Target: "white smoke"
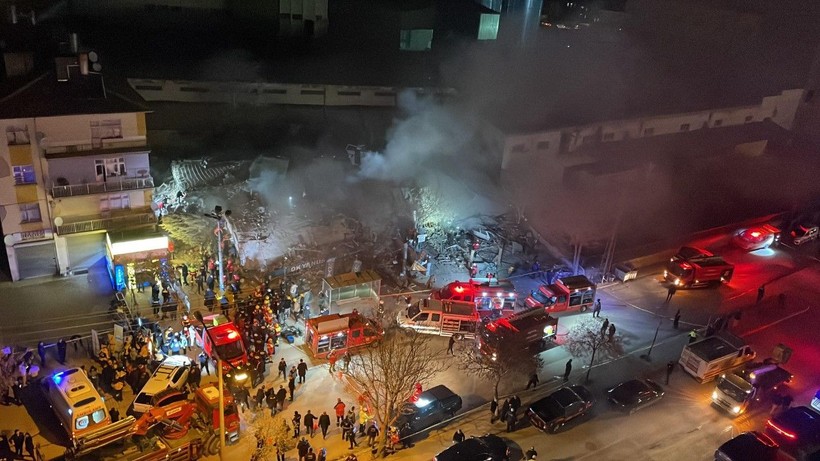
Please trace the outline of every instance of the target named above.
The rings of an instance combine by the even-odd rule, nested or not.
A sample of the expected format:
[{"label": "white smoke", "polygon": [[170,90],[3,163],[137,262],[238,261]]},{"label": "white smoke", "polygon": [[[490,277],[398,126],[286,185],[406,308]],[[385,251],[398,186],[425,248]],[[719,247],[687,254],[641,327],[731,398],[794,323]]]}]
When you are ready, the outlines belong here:
[{"label": "white smoke", "polygon": [[402,181],[415,177],[428,168],[448,163],[457,156],[471,157],[479,147],[470,145],[477,139],[476,132],[478,125],[474,119],[456,112],[453,108],[435,103],[431,98],[418,97],[413,91],[406,91],[399,95],[399,106],[406,116],[396,120],[387,135],[387,143],[383,152],[365,152],[362,157],[361,168],[354,179],[374,179],[388,181]]}]

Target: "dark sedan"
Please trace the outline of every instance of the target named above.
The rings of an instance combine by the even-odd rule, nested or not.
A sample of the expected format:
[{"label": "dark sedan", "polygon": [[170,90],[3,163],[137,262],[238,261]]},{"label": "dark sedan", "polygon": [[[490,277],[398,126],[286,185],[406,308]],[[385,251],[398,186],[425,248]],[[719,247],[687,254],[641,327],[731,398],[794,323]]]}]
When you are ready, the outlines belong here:
[{"label": "dark sedan", "polygon": [[472,437],[454,445],[445,450],[434,457],[434,461],[505,461],[509,460],[509,449],[504,441],[500,437],[490,434],[479,437]]},{"label": "dark sedan", "polygon": [[640,409],[655,403],[663,397],[664,392],[662,387],[650,379],[633,379],[619,384],[608,391],[608,400],[618,408],[631,414]]}]

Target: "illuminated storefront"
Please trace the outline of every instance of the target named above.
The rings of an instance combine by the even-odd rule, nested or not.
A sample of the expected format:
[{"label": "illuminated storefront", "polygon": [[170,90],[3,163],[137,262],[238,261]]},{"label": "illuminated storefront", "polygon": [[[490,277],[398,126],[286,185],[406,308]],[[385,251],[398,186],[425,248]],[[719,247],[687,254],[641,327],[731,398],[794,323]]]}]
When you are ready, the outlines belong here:
[{"label": "illuminated storefront", "polygon": [[168,261],[170,240],[166,235],[155,232],[142,230],[137,231],[106,234],[106,248],[109,273],[113,288],[118,291],[128,288],[136,288],[138,284],[144,285],[150,283],[158,272],[170,267]]}]

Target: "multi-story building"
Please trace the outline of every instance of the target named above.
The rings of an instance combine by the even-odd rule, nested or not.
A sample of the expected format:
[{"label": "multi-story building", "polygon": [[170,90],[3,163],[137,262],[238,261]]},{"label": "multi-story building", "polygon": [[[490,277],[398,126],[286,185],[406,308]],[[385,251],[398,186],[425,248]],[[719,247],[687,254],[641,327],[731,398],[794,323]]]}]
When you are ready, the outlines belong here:
[{"label": "multi-story building", "polygon": [[4,261],[0,261],[14,281],[38,276],[71,273],[106,264],[106,232],[156,224],[156,218],[151,206],[154,183],[149,171],[149,148],[146,136],[145,107],[140,104],[136,95],[131,99],[106,89],[101,76],[87,71],[77,59],[58,59],[57,72],[44,74],[0,100],[0,129],[5,135],[5,142],[0,141],[0,228],[4,237]]}]

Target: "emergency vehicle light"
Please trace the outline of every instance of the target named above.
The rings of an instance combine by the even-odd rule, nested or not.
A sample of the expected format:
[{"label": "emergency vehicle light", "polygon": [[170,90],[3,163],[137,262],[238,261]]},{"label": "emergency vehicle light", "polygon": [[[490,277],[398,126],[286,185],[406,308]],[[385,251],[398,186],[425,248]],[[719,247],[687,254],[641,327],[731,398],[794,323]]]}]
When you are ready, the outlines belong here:
[{"label": "emergency vehicle light", "polygon": [[227,335],[228,339],[235,339],[239,337],[239,336],[238,332],[231,330],[233,331],[229,331]]},{"label": "emergency vehicle light", "polygon": [[340,332],[335,336],[339,337],[344,336],[344,332]]},{"label": "emergency vehicle light", "polygon": [[553,333],[553,326],[551,325],[549,325],[544,328],[544,333],[548,335],[552,335]]},{"label": "emergency vehicle light", "polygon": [[487,296],[487,292],[482,292],[482,297],[486,297]]},{"label": "emergency vehicle light", "polygon": [[514,292],[510,292],[509,295],[510,298],[515,297],[515,293]]},{"label": "emergency vehicle light", "polygon": [[456,286],[453,290],[459,293],[462,293],[464,291],[464,287],[462,286]]}]

